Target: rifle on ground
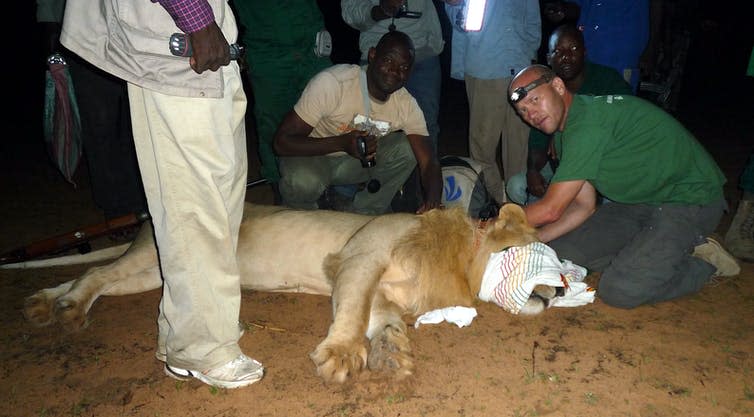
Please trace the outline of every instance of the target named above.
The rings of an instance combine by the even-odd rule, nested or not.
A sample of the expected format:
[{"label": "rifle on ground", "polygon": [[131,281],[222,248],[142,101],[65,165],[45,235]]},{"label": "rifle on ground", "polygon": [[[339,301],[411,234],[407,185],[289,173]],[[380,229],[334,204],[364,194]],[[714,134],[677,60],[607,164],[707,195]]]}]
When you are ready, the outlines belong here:
[{"label": "rifle on ground", "polygon": [[[74,248],[78,248],[79,253],[84,254],[92,250],[89,244],[91,240],[137,226],[151,218],[147,212],[134,213],[111,219],[103,223],[92,225],[33,243],[28,245],[11,250],[0,255],[0,265],[24,262],[46,255],[56,254]],[[250,188],[269,183],[265,178],[247,181],[246,187]]]},{"label": "rifle on ground", "polygon": [[11,250],[0,255],[0,265],[23,262],[43,256],[58,253],[68,249],[77,248],[81,254],[91,251],[90,241],[94,239],[137,226],[150,218],[149,213],[144,212],[140,213],[134,213],[114,218],[102,223],[91,225],[56,236],[39,241]]}]

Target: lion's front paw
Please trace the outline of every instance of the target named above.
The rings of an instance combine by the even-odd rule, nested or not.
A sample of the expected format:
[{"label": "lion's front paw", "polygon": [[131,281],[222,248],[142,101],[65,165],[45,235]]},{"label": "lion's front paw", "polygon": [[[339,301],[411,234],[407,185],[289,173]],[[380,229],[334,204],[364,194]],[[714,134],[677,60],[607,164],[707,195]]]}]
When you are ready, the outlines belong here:
[{"label": "lion's front paw", "polygon": [[23,312],[25,318],[32,324],[39,327],[46,326],[54,322],[53,307],[54,299],[47,297],[47,294],[43,291],[39,291],[33,295],[25,298]]},{"label": "lion's front paw", "polygon": [[324,340],[310,355],[310,357],[317,367],[317,371],[318,375],[328,382],[344,383],[350,377],[357,375],[364,367],[367,357],[366,346],[362,343],[354,342],[347,345],[342,345],[328,344]]},{"label": "lion's front paw", "polygon": [[371,350],[368,357],[368,366],[371,370],[388,372],[393,373],[397,379],[402,379],[413,374],[414,366],[409,340],[405,332],[392,326],[386,326],[382,331],[376,334],[371,340]]}]

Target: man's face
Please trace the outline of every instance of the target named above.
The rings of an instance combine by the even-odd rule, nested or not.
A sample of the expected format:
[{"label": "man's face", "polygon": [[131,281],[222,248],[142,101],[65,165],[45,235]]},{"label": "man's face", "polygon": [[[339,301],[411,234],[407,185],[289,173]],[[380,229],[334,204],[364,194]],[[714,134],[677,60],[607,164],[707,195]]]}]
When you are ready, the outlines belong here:
[{"label": "man's face", "polygon": [[584,67],[585,51],[583,44],[574,36],[566,33],[560,36],[555,36],[550,39],[549,51],[547,56],[548,58],[548,63],[559,77],[566,81],[570,81],[583,72]]},{"label": "man's face", "polygon": [[391,94],[404,86],[411,71],[414,59],[408,49],[399,45],[386,47],[384,53],[379,53],[376,49],[372,48],[369,54],[369,63],[368,70],[375,87],[383,93],[387,95]]},{"label": "man's face", "polygon": [[[564,91],[565,87],[562,80],[556,78],[551,81],[540,85],[528,92],[525,97],[518,102],[514,104],[515,109],[525,122],[531,126],[547,134],[551,134],[558,130],[562,130],[565,114],[565,104],[563,99],[561,90]],[[517,88],[525,86],[539,78],[539,74],[535,72],[529,72],[518,77],[511,86],[511,92]]]}]

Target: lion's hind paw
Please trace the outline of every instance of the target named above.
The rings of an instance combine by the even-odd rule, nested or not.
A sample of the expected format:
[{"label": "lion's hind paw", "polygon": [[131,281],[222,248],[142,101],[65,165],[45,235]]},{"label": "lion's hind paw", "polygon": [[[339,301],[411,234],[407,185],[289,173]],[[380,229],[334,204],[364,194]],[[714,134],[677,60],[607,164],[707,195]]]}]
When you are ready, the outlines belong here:
[{"label": "lion's hind paw", "polygon": [[386,326],[383,330],[374,336],[371,340],[371,349],[368,359],[368,366],[370,370],[386,372],[392,373],[396,379],[402,379],[412,375],[414,370],[414,366],[409,339],[404,332],[391,326]]},{"label": "lion's hind paw", "polygon": [[350,377],[357,375],[364,367],[367,357],[367,353],[364,344],[360,343],[354,343],[350,346],[336,345],[326,345],[323,341],[310,355],[310,357],[317,367],[317,371],[318,375],[328,382],[344,383]]}]

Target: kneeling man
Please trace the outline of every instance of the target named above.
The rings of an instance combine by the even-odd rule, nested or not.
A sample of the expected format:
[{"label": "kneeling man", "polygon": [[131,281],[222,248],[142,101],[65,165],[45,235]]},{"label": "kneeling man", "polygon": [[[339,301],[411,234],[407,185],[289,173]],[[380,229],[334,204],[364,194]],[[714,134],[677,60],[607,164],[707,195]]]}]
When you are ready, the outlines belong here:
[{"label": "kneeling man", "polygon": [[[321,72],[310,81],[293,110],[284,119],[274,137],[274,148],[279,157],[281,177],[279,188],[283,203],[292,207],[304,209],[318,209],[317,201],[328,186],[359,184],[373,179],[379,181],[380,187],[370,187],[356,193],[350,211],[368,214],[382,214],[389,211],[392,198],[408,178],[418,163],[423,199],[418,211],[422,212],[440,206],[442,183],[439,161],[429,139],[424,117],[416,101],[404,87],[414,62],[414,48],[411,40],[405,33],[394,31],[384,35],[375,48],[370,48],[368,65],[364,67],[343,64],[334,66]],[[375,128],[367,132],[355,116],[360,116],[362,121],[367,117]],[[359,151],[358,140],[365,142],[365,157]]]},{"label": "kneeling man", "polygon": [[[554,145],[560,160],[559,167],[543,198],[525,208],[528,221],[539,228],[539,237],[556,251],[560,257],[602,272],[598,294],[603,301],[616,307],[627,308],[671,299],[699,291],[713,275],[736,275],[740,269],[735,260],[716,241],[705,237],[715,230],[726,204],[723,195],[724,176],[712,158],[695,138],[679,122],[657,107],[642,99],[626,95],[587,96],[573,95],[547,66],[534,65],[519,72],[509,86],[510,99],[517,111],[528,124],[548,134],[554,134]],[[596,208],[596,190],[612,202]]]}]

